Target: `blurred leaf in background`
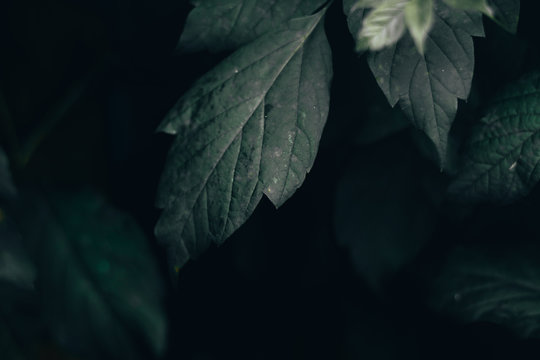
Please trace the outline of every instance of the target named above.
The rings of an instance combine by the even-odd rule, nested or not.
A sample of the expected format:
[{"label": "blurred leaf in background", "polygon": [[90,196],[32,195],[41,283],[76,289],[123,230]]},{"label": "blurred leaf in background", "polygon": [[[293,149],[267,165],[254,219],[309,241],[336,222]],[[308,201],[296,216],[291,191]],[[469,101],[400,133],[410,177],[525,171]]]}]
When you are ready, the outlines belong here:
[{"label": "blurred leaf in background", "polygon": [[355,268],[362,277],[374,288],[378,291],[387,278],[411,261],[431,236],[437,224],[438,209],[442,201],[445,182],[444,176],[430,165],[413,147],[407,132],[401,132],[373,145],[356,151],[337,187],[334,217],[335,230],[338,243],[348,249]]},{"label": "blurred leaf in background", "polygon": [[[42,192],[26,190],[15,206],[14,214],[22,234],[25,246],[29,249],[36,267],[36,294],[44,321],[49,335],[58,346],[84,359],[113,358],[145,359],[163,353],[166,343],[167,327],[163,303],[163,283],[147,239],[131,217],[109,206],[102,197],[90,191],[72,192]],[[7,243],[4,236],[1,243]]]}]

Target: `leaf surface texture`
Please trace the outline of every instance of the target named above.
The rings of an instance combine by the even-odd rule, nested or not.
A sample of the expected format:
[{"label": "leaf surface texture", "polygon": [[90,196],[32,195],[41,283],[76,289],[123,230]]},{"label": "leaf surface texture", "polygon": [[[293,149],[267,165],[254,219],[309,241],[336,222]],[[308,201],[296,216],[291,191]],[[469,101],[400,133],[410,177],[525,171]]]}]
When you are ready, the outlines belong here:
[{"label": "leaf surface texture", "polygon": [[494,99],[487,113],[473,131],[465,150],[465,158],[463,168],[449,190],[455,198],[469,202],[500,202],[505,203],[513,201],[528,194],[540,179],[540,73],[536,72],[526,76],[509,86]]},{"label": "leaf surface texture", "polygon": [[322,22],[326,8],[314,15],[292,19],[275,31],[267,34],[238,50],[201,78],[176,104],[160,126],[160,130],[176,136],[169,153],[158,191],[157,206],[164,209],[155,229],[156,235],[169,247],[172,260],[176,266],[182,266],[191,256],[200,254],[212,242],[221,243],[249,218],[264,193],[277,206],[282,205],[302,183],[307,172],[311,169],[328,112],[330,79],[332,75],[331,54]]}]

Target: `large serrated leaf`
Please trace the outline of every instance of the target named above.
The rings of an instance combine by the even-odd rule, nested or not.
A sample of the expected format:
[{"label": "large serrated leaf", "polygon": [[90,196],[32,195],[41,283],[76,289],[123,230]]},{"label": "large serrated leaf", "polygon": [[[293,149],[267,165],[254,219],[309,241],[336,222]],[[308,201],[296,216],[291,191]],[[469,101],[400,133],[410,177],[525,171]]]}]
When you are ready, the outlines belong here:
[{"label": "large serrated leaf", "polygon": [[207,248],[211,242],[221,243],[249,217],[264,194],[277,206],[283,204],[301,184],[313,163],[328,112],[329,100],[329,86],[332,73],[330,49],[325,35],[322,21],[326,8],[315,15],[293,19],[276,31],[263,36],[235,52],[203,77],[180,99],[160,126],[161,131],[177,135],[170,151],[158,191],[157,206],[164,209],[155,230],[156,236],[169,246],[172,260],[176,266],[181,266],[193,255],[197,255]]},{"label": "large serrated leaf", "polygon": [[36,285],[45,321],[54,340],[62,347],[74,353],[94,358],[104,357],[138,359],[146,352],[140,350],[151,349],[156,355],[164,352],[166,337],[166,321],[162,301],[163,283],[145,236],[132,218],[108,206],[101,197],[91,192],[68,194],[50,194],[45,198],[40,193],[26,192],[21,200],[18,218],[25,243],[33,252],[37,273]]},{"label": "large serrated leaf", "polygon": [[458,247],[452,251],[443,267],[442,271],[437,277],[431,289],[430,303],[433,308],[441,312],[455,317],[465,322],[486,321],[506,326],[512,329],[519,335],[523,337],[540,337],[540,270],[537,246],[522,246],[512,245],[512,248],[491,245],[486,247]]},{"label": "large serrated leaf", "polygon": [[190,52],[205,50],[212,52],[235,49],[276,28],[292,18],[311,15],[327,2],[326,0],[191,0],[195,7],[190,13],[177,47],[183,51]]},{"label": "large serrated leaf", "polygon": [[479,125],[475,128],[467,145],[464,167],[449,190],[452,195],[459,199],[472,202],[490,201],[497,202],[508,202],[513,201],[529,193],[540,178],[540,73],[536,72],[507,87],[500,95],[496,97],[486,116],[482,118]]},{"label": "large serrated leaf", "polygon": [[369,65],[378,83],[392,107],[399,102],[402,109],[415,126],[426,133],[433,142],[437,150],[441,167],[444,167],[446,161],[449,132],[457,110],[457,99],[466,99],[469,93],[473,74],[474,60],[474,52],[472,36],[484,36],[481,13],[470,13],[450,8],[441,2],[436,2],[433,26],[426,39],[424,55],[418,52],[411,37],[407,33],[394,45],[381,51],[370,54],[368,58]]}]

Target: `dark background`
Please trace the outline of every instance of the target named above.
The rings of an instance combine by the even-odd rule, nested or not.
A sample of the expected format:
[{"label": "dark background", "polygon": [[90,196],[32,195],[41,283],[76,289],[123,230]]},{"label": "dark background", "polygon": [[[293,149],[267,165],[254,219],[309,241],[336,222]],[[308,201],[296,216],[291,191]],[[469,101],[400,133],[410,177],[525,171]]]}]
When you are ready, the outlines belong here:
[{"label": "dark background", "polygon": [[[425,278],[454,244],[473,242],[518,242],[522,239],[538,239],[540,231],[536,229],[540,191],[509,207],[489,206],[464,210],[446,202],[431,240],[409,265],[384,280],[380,290],[375,292],[355,270],[346,249],[337,245],[334,233],[334,200],[336,185],[355,155],[380,144],[366,145],[356,137],[366,126],[365,111],[375,103],[384,104],[385,100],[370,73],[364,58],[353,53],[354,46],[338,1],[330,8],[325,25],[334,56],[334,76],[330,114],[316,163],[301,189],[278,211],[265,198],[247,223],[219,248],[214,247],[181,269],[177,289],[168,282],[167,307],[170,326],[167,359],[478,359],[532,358],[540,355],[540,340],[521,340],[501,326],[488,323],[463,325],[431,312],[425,304]],[[19,0],[0,3],[0,93],[15,125],[17,140],[3,121],[0,136],[2,146],[11,157],[16,184],[38,183],[63,188],[90,186],[105,194],[115,206],[132,214],[148,234],[165,279],[168,273],[165,252],[154,242],[153,227],[159,215],[153,204],[158,181],[172,137],[153,132],[168,110],[194,80],[222,59],[226,54],[178,54],[174,50],[190,7],[187,1],[85,0]],[[506,33],[485,18],[486,39],[475,39],[476,70],[469,102],[461,102],[454,132],[467,134],[470,122],[478,119],[487,100],[502,86],[539,66],[538,5],[533,0],[523,1],[517,38]],[[420,161],[437,173],[437,166],[424,155],[408,128],[382,141],[408,143]],[[13,158],[22,140],[32,136],[39,128],[36,147],[27,163]],[[380,226],[386,226],[388,219],[380,219]]]}]

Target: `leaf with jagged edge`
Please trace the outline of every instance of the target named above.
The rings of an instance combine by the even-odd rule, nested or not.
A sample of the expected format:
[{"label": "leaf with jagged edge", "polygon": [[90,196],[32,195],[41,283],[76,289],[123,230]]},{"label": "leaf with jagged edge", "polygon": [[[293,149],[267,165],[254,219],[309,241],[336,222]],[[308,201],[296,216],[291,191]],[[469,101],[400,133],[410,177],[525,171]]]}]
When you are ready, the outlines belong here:
[{"label": "leaf with jagged edge", "polygon": [[429,304],[435,310],[467,323],[480,321],[489,322],[507,327],[523,338],[540,337],[540,271],[537,245],[526,244],[518,245],[513,243],[511,247],[498,245],[458,247],[452,250],[439,272],[435,276],[430,288]]},{"label": "leaf with jagged edge", "polygon": [[472,36],[484,36],[481,14],[452,9],[441,2],[435,2],[433,26],[426,39],[424,55],[418,52],[410,35],[406,34],[395,44],[378,52],[370,53],[368,63],[379,85],[385,94],[392,107],[399,102],[402,109],[415,126],[426,133],[436,147],[439,159],[440,167],[444,168],[447,154],[448,134],[457,111],[457,99],[466,99],[469,93],[473,74],[474,62],[474,50]]},{"label": "leaf with jagged edge", "polygon": [[195,7],[189,14],[178,44],[178,49],[185,52],[194,52],[204,50],[215,52],[235,49],[278,27],[292,18],[312,15],[325,4],[328,0],[192,0],[191,2]]},{"label": "leaf with jagged edge", "polygon": [[528,194],[540,179],[540,72],[535,72],[510,85],[495,98],[487,114],[480,122],[473,132],[465,150],[465,159],[463,168],[449,190],[453,197],[468,202],[495,202],[508,203]]},{"label": "leaf with jagged edge", "polygon": [[155,235],[169,247],[172,262],[179,268],[192,256],[200,254],[213,242],[220,244],[247,220],[264,194],[277,206],[283,204],[302,183],[315,158],[321,134],[328,114],[330,81],[332,76],[331,53],[324,31],[325,8],[314,15],[293,19],[275,31],[265,35],[238,50],[205,75],[179,100],[160,125],[159,130],[176,136],[169,153],[158,191],[156,205],[164,210],[155,228]]}]

